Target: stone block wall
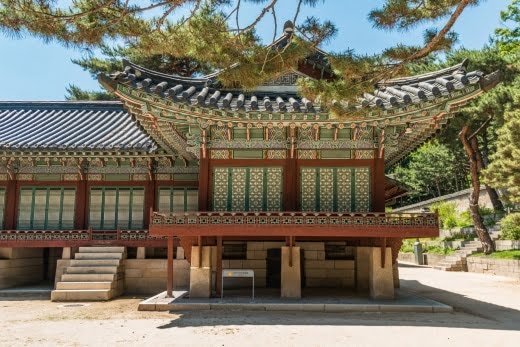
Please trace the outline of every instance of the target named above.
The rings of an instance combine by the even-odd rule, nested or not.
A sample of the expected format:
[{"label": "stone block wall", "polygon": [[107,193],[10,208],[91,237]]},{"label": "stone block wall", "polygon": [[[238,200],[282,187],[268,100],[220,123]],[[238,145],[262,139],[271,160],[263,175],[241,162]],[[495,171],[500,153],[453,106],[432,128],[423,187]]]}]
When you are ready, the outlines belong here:
[{"label": "stone block wall", "polygon": [[512,250],[519,250],[520,248],[520,240],[496,240],[495,243],[496,249],[497,251]]},{"label": "stone block wall", "polygon": [[[242,260],[235,259],[223,260],[222,265],[223,269],[250,269],[254,270],[255,278],[255,287],[266,287],[267,265],[267,250],[273,248],[281,248],[285,244],[282,242],[275,242],[267,241],[265,242],[247,242],[247,254],[246,259]],[[250,286],[250,279],[231,278],[227,278],[224,283],[225,287],[233,287]]]},{"label": "stone block wall", "polygon": [[325,260],[325,246],[324,242],[297,242],[295,246],[299,246],[304,251],[306,287],[340,287],[355,288],[355,260]]},{"label": "stone block wall", "polygon": [[[124,263],[125,269],[125,293],[130,294],[156,294],[166,290],[167,270],[167,259],[125,259]],[[174,259],[173,267],[174,289],[185,289],[189,288],[189,270],[190,266],[187,260]]]},{"label": "stone block wall", "polygon": [[0,289],[25,285],[34,284],[40,282],[44,279],[44,269],[43,248],[0,248]]},{"label": "stone block wall", "polygon": [[468,257],[467,262],[468,272],[472,272],[495,275],[510,277],[520,279],[520,260],[491,259],[484,257]]},{"label": "stone block wall", "polygon": [[[306,287],[342,287],[355,288],[355,260],[325,260],[325,247],[324,242],[296,242],[296,246],[301,248],[304,253],[304,264],[306,283]],[[247,259],[243,260],[223,260],[223,269],[252,269],[255,273],[255,287],[265,287],[266,283],[267,269],[267,250],[273,248],[281,248],[285,244],[282,242],[247,242]],[[232,285],[250,285],[250,283],[241,279],[226,279],[225,286]]]}]

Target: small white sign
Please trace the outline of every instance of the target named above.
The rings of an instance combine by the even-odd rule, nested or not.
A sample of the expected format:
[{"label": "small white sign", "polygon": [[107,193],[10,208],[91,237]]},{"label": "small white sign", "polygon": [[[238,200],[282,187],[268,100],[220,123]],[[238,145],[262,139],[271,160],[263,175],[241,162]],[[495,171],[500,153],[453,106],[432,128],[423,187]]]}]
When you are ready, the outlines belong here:
[{"label": "small white sign", "polygon": [[237,277],[243,278],[247,278],[254,277],[254,272],[253,270],[245,269],[225,269],[224,271],[223,269],[222,277],[234,277],[239,278]]}]

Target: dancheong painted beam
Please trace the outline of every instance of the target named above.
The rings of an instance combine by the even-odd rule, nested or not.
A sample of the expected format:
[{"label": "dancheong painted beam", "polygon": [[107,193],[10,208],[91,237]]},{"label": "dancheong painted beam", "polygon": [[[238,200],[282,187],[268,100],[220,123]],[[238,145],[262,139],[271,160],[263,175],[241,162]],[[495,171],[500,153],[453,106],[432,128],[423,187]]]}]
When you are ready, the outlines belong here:
[{"label": "dancheong painted beam", "polygon": [[167,242],[166,238],[150,236],[147,230],[94,230],[88,229],[86,230],[0,230],[0,247],[68,247],[91,246],[115,246],[138,247],[166,247]]},{"label": "dancheong painted beam", "polygon": [[265,236],[322,237],[393,237],[402,238],[438,236],[439,230],[438,216],[432,213],[416,214],[372,213],[355,214],[329,213],[284,212],[262,213],[248,212],[244,213],[218,212],[205,212],[178,214],[174,213],[159,213],[155,212],[152,217],[150,228],[150,235],[155,236],[254,236],[261,237]]}]

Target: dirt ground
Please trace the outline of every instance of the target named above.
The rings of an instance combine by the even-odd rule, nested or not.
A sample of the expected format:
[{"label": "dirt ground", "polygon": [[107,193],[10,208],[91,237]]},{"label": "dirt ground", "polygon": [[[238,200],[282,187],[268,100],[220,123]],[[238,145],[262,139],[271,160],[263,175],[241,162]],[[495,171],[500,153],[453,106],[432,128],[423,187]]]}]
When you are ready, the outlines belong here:
[{"label": "dirt ground", "polygon": [[520,339],[520,282],[500,277],[467,273],[447,273],[427,268],[400,266],[402,290],[453,305],[455,313],[420,314],[416,313],[354,313],[350,314],[328,313],[235,311],[229,312],[207,311],[178,313],[142,312],[137,311],[137,305],[141,298],[122,298],[106,303],[90,303],[83,306],[70,303],[52,303],[44,300],[0,301],[0,346],[147,346],[151,345],[184,346],[370,346],[378,345],[391,346],[518,346]]}]

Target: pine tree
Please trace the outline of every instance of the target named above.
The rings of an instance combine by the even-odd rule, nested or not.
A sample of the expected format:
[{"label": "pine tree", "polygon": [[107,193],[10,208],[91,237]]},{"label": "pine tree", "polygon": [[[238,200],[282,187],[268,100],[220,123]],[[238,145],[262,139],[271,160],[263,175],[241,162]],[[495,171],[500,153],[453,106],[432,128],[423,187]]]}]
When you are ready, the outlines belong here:
[{"label": "pine tree", "polygon": [[[273,40],[281,34],[276,13],[278,0],[238,0],[232,1],[210,0],[153,0],[134,2],[114,0],[77,0],[66,4],[52,0],[0,0],[0,30],[12,35],[32,34],[46,40],[56,40],[68,45],[90,48],[112,47],[115,41],[133,49],[137,57],[153,59],[166,59],[175,64],[183,61],[188,73],[193,62],[203,62],[213,70],[225,70],[219,76],[221,84],[252,88],[297,67],[298,62],[316,47],[334,36],[337,30],[332,22],[314,17],[300,18],[301,6],[315,6],[323,2],[319,0],[300,0],[295,3],[293,22],[298,35],[294,35],[290,45],[271,45],[266,48],[254,30],[258,24],[267,17],[273,17]],[[442,0],[432,1],[410,0],[385,0],[381,7],[372,11],[368,17],[377,29],[406,31],[423,24],[438,24],[440,19],[446,19],[440,26],[427,29],[424,34],[425,41],[423,45],[414,46],[398,45],[373,56],[366,56],[351,51],[331,56],[330,60],[334,73],[334,79],[317,81],[302,78],[300,89],[304,95],[315,98],[325,104],[334,105],[333,100],[354,101],[363,91],[370,91],[375,83],[383,79],[407,73],[406,64],[424,59],[433,53],[448,50],[458,37],[451,29],[465,8],[479,4],[481,0]],[[243,26],[243,5],[246,1],[260,6],[256,18]],[[82,61],[88,69],[115,68],[112,61]],[[352,108],[334,110],[340,116],[350,116]],[[181,17],[180,12],[187,9],[189,14]],[[235,64],[235,69],[226,69]]]}]

